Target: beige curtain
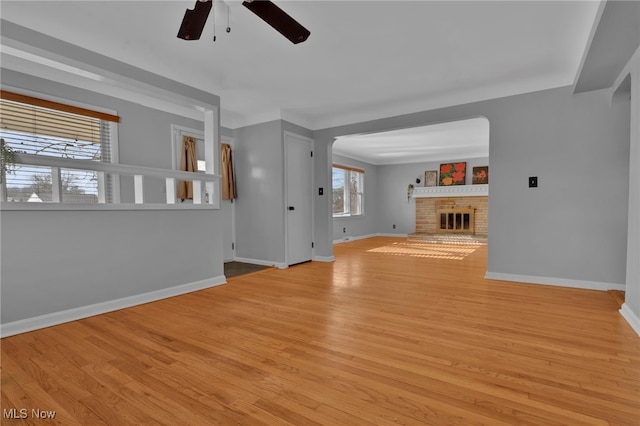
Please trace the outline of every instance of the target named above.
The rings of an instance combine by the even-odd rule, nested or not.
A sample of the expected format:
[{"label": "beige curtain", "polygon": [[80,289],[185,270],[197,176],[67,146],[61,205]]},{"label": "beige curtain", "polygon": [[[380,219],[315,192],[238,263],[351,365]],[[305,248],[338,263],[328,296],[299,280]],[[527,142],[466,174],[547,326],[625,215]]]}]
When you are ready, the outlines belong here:
[{"label": "beige curtain", "polygon": [[[187,136],[183,136],[183,141],[181,155],[180,170],[184,171],[197,172],[197,167],[196,142],[196,138]],[[180,199],[193,199],[193,181],[178,181],[177,197]]]},{"label": "beige curtain", "polygon": [[236,199],[236,190],[234,178],[232,155],[230,144],[221,144],[222,185],[222,199],[227,200]]}]

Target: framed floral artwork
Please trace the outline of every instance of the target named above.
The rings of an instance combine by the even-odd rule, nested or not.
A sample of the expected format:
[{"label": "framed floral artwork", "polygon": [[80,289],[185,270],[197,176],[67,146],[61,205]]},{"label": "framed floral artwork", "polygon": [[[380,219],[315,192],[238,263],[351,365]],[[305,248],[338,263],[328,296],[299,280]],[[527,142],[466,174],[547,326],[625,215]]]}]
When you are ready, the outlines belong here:
[{"label": "framed floral artwork", "polygon": [[437,186],[438,182],[438,174],[437,170],[434,170],[430,171],[425,171],[424,176],[424,186],[427,187],[432,187]]},{"label": "framed floral artwork", "polygon": [[473,167],[472,180],[472,184],[488,184],[488,177],[489,179],[488,170],[488,166],[481,166],[479,167]]},{"label": "framed floral artwork", "polygon": [[466,162],[459,162],[455,163],[444,163],[440,165],[440,174],[439,185],[442,186],[461,185],[465,185],[466,171]]}]

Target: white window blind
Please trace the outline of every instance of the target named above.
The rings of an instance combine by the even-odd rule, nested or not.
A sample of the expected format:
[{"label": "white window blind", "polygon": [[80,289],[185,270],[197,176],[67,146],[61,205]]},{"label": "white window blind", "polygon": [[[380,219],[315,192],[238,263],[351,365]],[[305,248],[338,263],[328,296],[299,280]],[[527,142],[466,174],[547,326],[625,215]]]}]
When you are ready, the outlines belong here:
[{"label": "white window blind", "polygon": [[[2,91],[0,102],[0,136],[10,148],[19,153],[70,159],[111,162],[111,122],[119,122],[119,117],[59,103]],[[98,172],[74,169],[61,169],[59,176],[53,174],[51,167],[33,166],[19,163],[6,176],[6,187],[7,201],[24,202],[52,202],[52,186],[59,178],[61,189],[62,203],[97,203],[103,194],[105,200],[109,201],[110,195],[111,179],[100,176]]]}]

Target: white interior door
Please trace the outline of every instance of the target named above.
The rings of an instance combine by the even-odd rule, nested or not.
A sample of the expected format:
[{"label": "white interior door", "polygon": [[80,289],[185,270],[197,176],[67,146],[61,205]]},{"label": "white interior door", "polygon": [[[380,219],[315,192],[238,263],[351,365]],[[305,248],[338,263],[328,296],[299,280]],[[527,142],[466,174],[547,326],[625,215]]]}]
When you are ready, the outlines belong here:
[{"label": "white interior door", "polygon": [[286,242],[287,264],[291,265],[312,260],[313,224],[313,212],[312,208],[313,196],[313,160],[312,156],[313,146],[313,140],[291,133],[285,132],[284,138],[285,144],[285,169],[286,197],[285,201],[286,227]]}]

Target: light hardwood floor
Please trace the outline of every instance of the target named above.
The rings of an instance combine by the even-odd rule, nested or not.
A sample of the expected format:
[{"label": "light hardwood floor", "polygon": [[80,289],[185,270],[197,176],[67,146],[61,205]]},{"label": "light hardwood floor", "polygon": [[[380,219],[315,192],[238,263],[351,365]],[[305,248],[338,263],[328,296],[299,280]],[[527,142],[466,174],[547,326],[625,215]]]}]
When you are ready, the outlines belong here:
[{"label": "light hardwood floor", "polygon": [[636,425],[640,424],[640,339],[618,313],[616,303],[609,293],[485,280],[486,246],[409,244],[394,238],[372,238],[335,246],[336,263],[311,262],[283,270],[272,269],[231,279],[227,285],[8,338],[2,339],[2,406],[4,418],[11,408],[29,410],[26,420],[1,419],[3,425],[49,424],[32,417],[32,409],[56,411],[56,424],[277,425]]}]

